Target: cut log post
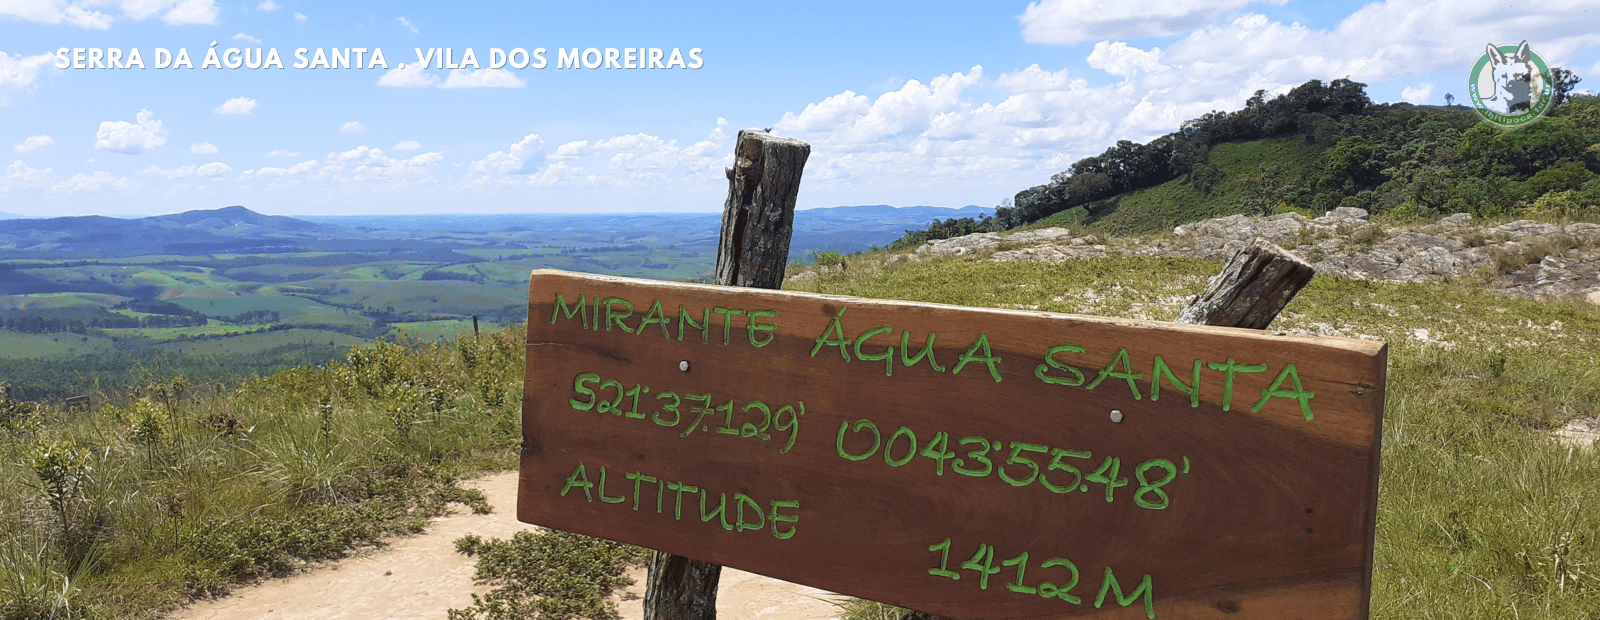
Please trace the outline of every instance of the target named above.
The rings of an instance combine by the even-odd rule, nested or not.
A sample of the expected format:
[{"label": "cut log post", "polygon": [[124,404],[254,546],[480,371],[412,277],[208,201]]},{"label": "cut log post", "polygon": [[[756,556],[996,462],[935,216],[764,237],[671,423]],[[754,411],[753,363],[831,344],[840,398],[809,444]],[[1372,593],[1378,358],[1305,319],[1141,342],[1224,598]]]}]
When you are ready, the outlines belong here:
[{"label": "cut log post", "polygon": [[[1269,241],[1259,238],[1234,254],[1219,273],[1210,280],[1205,291],[1194,299],[1173,322],[1256,329],[1265,329],[1290,301],[1314,277],[1315,269]],[[908,611],[899,620],[954,620],[918,611]]]},{"label": "cut log post", "polygon": [[1314,268],[1265,239],[1258,238],[1233,255],[1219,274],[1211,278],[1205,291],[1194,299],[1176,318],[1174,322],[1255,329],[1265,329],[1290,301],[1311,279],[1315,273]]},{"label": "cut log post", "polygon": [[[802,171],[811,147],[798,140],[778,137],[760,130],[741,130],[736,141],[734,167],[726,169],[729,186],[718,249],[715,283],[720,285],[774,289],[780,288],[785,274]],[[656,551],[650,561],[644,603],[644,620],[714,620],[721,565]]]}]

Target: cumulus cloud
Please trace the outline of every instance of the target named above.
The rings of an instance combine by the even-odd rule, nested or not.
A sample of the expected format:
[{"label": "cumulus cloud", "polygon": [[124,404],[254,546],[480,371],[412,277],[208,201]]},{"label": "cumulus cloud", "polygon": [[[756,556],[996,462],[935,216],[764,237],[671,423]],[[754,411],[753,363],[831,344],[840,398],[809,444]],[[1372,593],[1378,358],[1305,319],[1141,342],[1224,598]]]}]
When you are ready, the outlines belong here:
[{"label": "cumulus cloud", "polygon": [[525,82],[510,71],[503,69],[452,70],[444,83],[440,84],[439,88],[481,88],[485,87],[520,88],[525,86]]},{"label": "cumulus cloud", "polygon": [[286,150],[274,150],[266,153],[266,157],[295,157],[299,156],[299,153]]},{"label": "cumulus cloud", "polygon": [[212,162],[201,165],[187,165],[172,169],[165,169],[153,165],[138,172],[142,175],[162,176],[170,179],[194,177],[220,177],[233,173],[233,168],[222,162]]},{"label": "cumulus cloud", "polygon": [[40,71],[53,66],[54,56],[50,54],[42,54],[31,56],[11,56],[0,50],[0,106],[8,104],[10,100],[4,93],[8,90],[29,91],[36,87],[35,82]]},{"label": "cumulus cloud", "polygon": [[53,145],[55,141],[50,136],[41,134],[26,138],[24,141],[13,146],[13,153],[33,153]]},{"label": "cumulus cloud", "polygon": [[242,41],[254,44],[261,44],[261,39],[249,35],[242,32],[238,32],[230,38],[234,40]]},{"label": "cumulus cloud", "polygon": [[71,2],[62,2],[58,0],[25,0],[0,3],[0,16],[7,16],[29,21],[54,25],[63,23],[87,29],[106,30],[111,26],[113,19],[110,15],[86,8],[96,3],[83,1]]},{"label": "cumulus cloud", "polygon": [[442,152],[423,153],[409,158],[393,158],[384,155],[381,149],[363,146],[346,151],[329,153],[319,171],[321,177],[344,182],[354,182],[380,180],[426,179],[431,176],[430,168],[443,159]]},{"label": "cumulus cloud", "polygon": [[264,0],[257,5],[257,9],[268,12],[273,12],[280,8],[280,5],[272,0]]},{"label": "cumulus cloud", "polygon": [[377,81],[377,85],[391,87],[428,87],[437,84],[439,80],[437,76],[427,73],[424,66],[417,64],[409,64],[388,71]]},{"label": "cumulus cloud", "polygon": [[96,137],[95,148],[125,154],[137,154],[150,151],[165,143],[166,130],[161,121],[155,120],[153,113],[147,110],[141,110],[136,116],[137,123],[130,123],[126,121],[105,121],[100,124]]},{"label": "cumulus cloud", "polygon": [[[1137,2],[1098,2],[1091,0],[1043,0],[1029,4],[1020,18],[1024,40],[1030,43],[1059,44],[1073,44],[1092,40],[1168,36],[1187,32],[1227,13],[1261,1],[1257,0],[1167,0],[1159,3]],[[1270,4],[1283,5],[1287,0],[1270,0]]]},{"label": "cumulus cloud", "polygon": [[404,16],[396,18],[396,22],[400,24],[401,26],[410,30],[415,34],[420,34],[420,31]]},{"label": "cumulus cloud", "polygon": [[392,149],[396,151],[408,151],[419,150],[422,146],[419,141],[412,140],[408,140],[396,144]]},{"label": "cumulus cloud", "polygon": [[201,141],[203,142],[193,143],[190,149],[192,153],[199,154],[213,154],[218,152],[218,147],[208,142]]},{"label": "cumulus cloud", "polygon": [[5,191],[42,188],[48,183],[51,169],[38,169],[30,167],[21,160],[16,160],[6,168],[6,173],[4,177],[0,177],[0,191]]},{"label": "cumulus cloud", "polygon": [[113,190],[128,190],[137,187],[137,183],[125,177],[118,177],[104,171],[94,171],[90,173],[79,173],[51,187],[50,191],[54,193],[89,193]]},{"label": "cumulus cloud", "polygon": [[504,174],[519,173],[524,174],[536,172],[543,167],[545,161],[544,142],[538,134],[527,134],[523,139],[513,145],[506,151],[498,151],[487,156],[483,159],[471,163],[470,170],[475,173],[493,173]]},{"label": "cumulus cloud", "polygon": [[1401,99],[1406,102],[1418,105],[1424,105],[1429,103],[1435,85],[1431,83],[1423,83],[1415,86],[1404,88],[1401,95]]},{"label": "cumulus cloud", "polygon": [[298,12],[294,12],[294,19],[297,21],[304,22],[308,20],[308,18],[305,14]]},{"label": "cumulus cloud", "polygon": [[249,115],[257,105],[257,100],[244,97],[237,97],[228,100],[213,109],[213,113],[228,115]]},{"label": "cumulus cloud", "polygon": [[340,126],[339,131],[346,133],[360,132],[365,130],[364,126],[359,121],[351,121],[344,123]]},{"label": "cumulus cloud", "polygon": [[280,177],[305,175],[317,171],[319,163],[317,159],[310,159],[286,168],[282,167],[264,167],[259,169],[247,170],[240,175],[244,178],[257,177]]}]

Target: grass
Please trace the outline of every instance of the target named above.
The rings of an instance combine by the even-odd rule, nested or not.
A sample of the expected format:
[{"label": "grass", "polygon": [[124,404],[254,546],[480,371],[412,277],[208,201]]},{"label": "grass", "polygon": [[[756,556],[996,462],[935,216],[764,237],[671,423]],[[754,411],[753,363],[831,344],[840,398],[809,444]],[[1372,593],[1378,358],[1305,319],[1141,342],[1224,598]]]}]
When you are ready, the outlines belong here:
[{"label": "grass", "polygon": [[[1384,619],[1479,618],[1600,618],[1600,511],[1600,450],[1572,448],[1552,442],[1549,431],[1575,419],[1600,415],[1600,307],[1560,301],[1541,301],[1499,296],[1466,283],[1386,284],[1318,277],[1294,299],[1272,328],[1386,340],[1391,345],[1373,576],[1372,617]],[[1034,309],[1149,319],[1171,319],[1221,266],[1218,262],[1185,259],[1109,258],[1061,263],[999,263],[948,258],[822,275],[795,287],[818,292],[980,306]],[[840,613],[849,620],[879,620],[886,609],[866,602],[847,602]]]},{"label": "grass", "polygon": [[0,565],[0,618],[156,618],[194,596],[210,596],[255,579],[294,572],[314,562],[340,557],[391,535],[415,532],[450,503],[481,504],[482,497],[453,486],[463,473],[513,466],[518,439],[516,413],[522,370],[522,335],[514,328],[459,343],[382,343],[349,351],[343,363],[298,367],[230,390],[173,379],[152,380],[93,412],[72,412],[0,398]]}]

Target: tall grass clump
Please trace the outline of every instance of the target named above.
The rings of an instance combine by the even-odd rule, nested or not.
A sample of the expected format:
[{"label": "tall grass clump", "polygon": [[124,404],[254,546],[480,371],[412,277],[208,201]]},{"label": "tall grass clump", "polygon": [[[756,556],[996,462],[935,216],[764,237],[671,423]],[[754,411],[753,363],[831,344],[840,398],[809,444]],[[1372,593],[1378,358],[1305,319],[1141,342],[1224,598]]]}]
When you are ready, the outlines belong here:
[{"label": "tall grass clump", "polygon": [[379,545],[387,535],[414,533],[452,502],[487,510],[480,495],[455,486],[463,474],[513,466],[519,438],[517,411],[523,373],[523,333],[515,326],[451,344],[382,341],[348,351],[343,362],[294,368],[260,379],[230,385],[154,377],[93,411],[79,412],[12,400],[0,394],[0,548],[0,618],[155,618],[194,597],[215,596],[245,581],[294,572],[312,562],[337,558],[363,546]]}]

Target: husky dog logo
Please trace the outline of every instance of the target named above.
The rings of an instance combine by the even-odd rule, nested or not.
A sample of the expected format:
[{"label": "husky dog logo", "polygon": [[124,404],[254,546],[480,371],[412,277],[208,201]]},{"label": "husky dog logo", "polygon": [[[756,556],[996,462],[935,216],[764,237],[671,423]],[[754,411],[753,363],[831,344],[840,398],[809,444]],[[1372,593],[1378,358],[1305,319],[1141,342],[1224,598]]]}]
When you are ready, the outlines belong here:
[{"label": "husky dog logo", "polygon": [[1524,42],[1516,46],[1498,46],[1488,44],[1484,55],[1478,60],[1469,77],[1468,92],[1473,105],[1481,117],[1492,123],[1510,127],[1522,126],[1535,120],[1548,110],[1553,94],[1553,82],[1548,65]]}]

